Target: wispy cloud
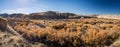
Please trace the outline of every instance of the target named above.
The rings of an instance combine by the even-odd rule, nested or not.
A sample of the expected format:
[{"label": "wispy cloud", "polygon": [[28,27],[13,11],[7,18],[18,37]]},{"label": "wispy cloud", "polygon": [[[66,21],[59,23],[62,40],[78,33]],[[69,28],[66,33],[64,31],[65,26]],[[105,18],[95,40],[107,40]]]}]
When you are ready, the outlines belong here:
[{"label": "wispy cloud", "polygon": [[18,8],[14,9],[8,9],[2,10],[2,13],[10,13],[8,14],[15,13],[29,13],[30,12],[30,8]]},{"label": "wispy cloud", "polygon": [[17,0],[15,1],[21,4],[24,4],[36,1],[37,0]]}]

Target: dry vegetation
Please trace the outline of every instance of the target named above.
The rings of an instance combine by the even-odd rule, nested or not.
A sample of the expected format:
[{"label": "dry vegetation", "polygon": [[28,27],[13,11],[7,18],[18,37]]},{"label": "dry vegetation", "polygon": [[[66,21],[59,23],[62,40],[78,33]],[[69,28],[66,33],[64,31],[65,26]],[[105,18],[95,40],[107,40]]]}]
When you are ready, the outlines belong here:
[{"label": "dry vegetation", "polygon": [[9,33],[6,31],[1,31],[0,29],[0,47],[31,47],[31,45],[21,38],[21,37],[13,35],[14,34]]},{"label": "dry vegetation", "polygon": [[13,21],[15,26],[13,26],[14,29],[20,33],[20,34],[31,42],[38,42],[38,43],[40,42],[45,44],[49,46],[50,47],[83,47],[81,46],[86,47],[102,47],[111,45],[116,40],[119,38],[120,32],[120,20],[104,19],[92,18],[88,18],[84,19],[85,18],[81,19],[68,19],[52,20],[32,20],[28,22],[29,21],[15,21],[11,20]]}]

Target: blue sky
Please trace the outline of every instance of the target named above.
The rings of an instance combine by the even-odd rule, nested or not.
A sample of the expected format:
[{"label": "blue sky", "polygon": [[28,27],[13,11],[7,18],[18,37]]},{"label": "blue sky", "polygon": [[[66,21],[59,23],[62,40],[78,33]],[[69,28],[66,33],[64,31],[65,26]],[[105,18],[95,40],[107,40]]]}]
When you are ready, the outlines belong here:
[{"label": "blue sky", "polygon": [[0,0],[0,13],[27,13],[38,12],[49,11],[53,11],[68,12],[80,14],[120,14],[120,1],[118,0]]}]

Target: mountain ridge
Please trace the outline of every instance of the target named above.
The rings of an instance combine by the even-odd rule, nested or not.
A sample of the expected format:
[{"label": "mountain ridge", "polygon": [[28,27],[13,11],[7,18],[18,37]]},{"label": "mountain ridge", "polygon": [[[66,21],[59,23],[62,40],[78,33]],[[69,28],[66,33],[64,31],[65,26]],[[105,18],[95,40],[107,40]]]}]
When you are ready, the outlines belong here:
[{"label": "mountain ridge", "polygon": [[39,12],[27,14],[19,13],[8,14],[6,13],[0,14],[0,16],[7,18],[17,18],[30,19],[73,19],[86,18],[101,18],[114,19],[120,19],[120,15],[112,14],[95,14],[83,15],[77,14],[66,12],[50,11],[45,11],[47,12]]}]

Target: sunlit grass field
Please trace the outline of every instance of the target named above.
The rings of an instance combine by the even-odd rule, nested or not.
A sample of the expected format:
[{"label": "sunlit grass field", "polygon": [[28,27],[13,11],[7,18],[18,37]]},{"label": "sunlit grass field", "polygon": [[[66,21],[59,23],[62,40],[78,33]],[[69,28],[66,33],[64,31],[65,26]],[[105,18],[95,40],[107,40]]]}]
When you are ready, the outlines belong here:
[{"label": "sunlit grass field", "polygon": [[36,42],[41,43],[43,43],[51,47],[83,47],[81,46],[86,47],[100,47],[109,46],[113,43],[118,39],[119,39],[120,35],[120,20],[111,19],[95,18],[83,18],[79,19],[63,19],[55,20],[57,19],[51,20],[27,20],[29,21],[23,20],[16,20],[12,19],[11,22],[14,22],[14,26],[11,26],[17,31],[24,37],[32,43]]}]

